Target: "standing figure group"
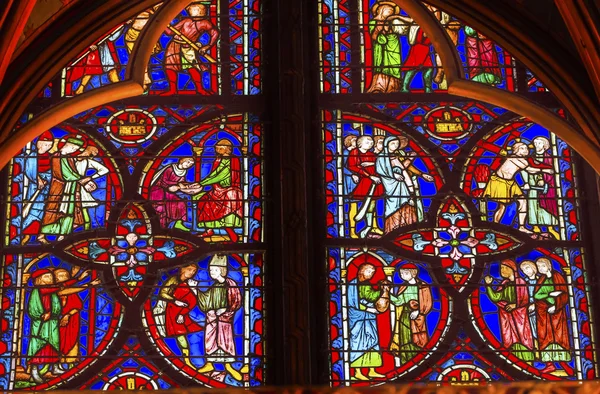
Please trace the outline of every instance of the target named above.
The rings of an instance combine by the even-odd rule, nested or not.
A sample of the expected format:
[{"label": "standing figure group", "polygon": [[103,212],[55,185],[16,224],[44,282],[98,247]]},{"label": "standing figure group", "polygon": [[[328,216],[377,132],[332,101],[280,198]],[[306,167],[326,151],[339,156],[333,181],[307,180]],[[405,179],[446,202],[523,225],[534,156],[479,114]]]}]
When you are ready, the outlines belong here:
[{"label": "standing figure group", "polygon": [[[69,135],[57,141],[50,132],[44,132],[22,158],[14,159],[20,164],[23,172],[16,178],[22,189],[15,201],[20,203],[20,212],[12,219],[11,224],[17,228],[17,235],[11,242],[15,244],[26,244],[32,235],[37,235],[37,240],[45,245],[49,243],[45,236],[52,235],[59,241],[79,227],[88,231],[92,226],[92,218],[97,216],[96,208],[101,204],[91,195],[98,187],[98,179],[107,175],[110,171],[105,165],[95,159],[98,155],[98,149],[77,136]],[[51,154],[55,146],[57,150]]]},{"label": "standing figure group", "polygon": [[522,360],[533,363],[535,361],[545,363],[540,372],[547,373],[557,370],[556,363],[571,361],[567,313],[568,291],[564,276],[554,268],[549,258],[541,257],[535,261],[525,260],[520,263],[519,268],[523,275],[521,276],[514,260],[502,260],[500,267],[500,274],[502,281],[494,286],[494,278],[488,275],[485,279],[487,296],[497,305],[503,347]]},{"label": "standing figure group", "polygon": [[[423,219],[423,207],[419,184],[419,177],[429,182],[433,182],[434,178],[415,167],[413,163],[416,156],[415,152],[406,153],[405,149],[408,145],[408,138],[403,136],[375,137],[364,135],[359,137],[353,136],[347,136],[344,141],[344,145],[349,153],[346,163],[346,168],[349,175],[344,177],[346,196],[350,202],[349,219],[351,236],[364,238],[381,235],[393,231],[397,228],[415,223]],[[379,229],[376,222],[377,204],[379,200],[385,200],[384,219],[384,230]],[[356,235],[356,224],[364,219],[364,229]]]},{"label": "standing figure group", "polygon": [[[440,89],[447,89],[447,83],[441,59],[434,49],[431,41],[420,27],[409,16],[401,15],[400,8],[392,1],[379,0],[372,7],[372,18],[369,22],[369,33],[373,50],[373,76],[367,93],[410,92],[412,83],[416,75],[420,72],[422,76],[422,85],[425,93],[432,93],[434,81]],[[464,28],[467,69],[471,80],[491,85],[501,84],[503,78],[495,43],[466,25]],[[427,6],[447,32],[454,45],[458,45],[459,32],[463,27],[460,22],[452,20],[449,15],[431,6]],[[403,56],[401,36],[406,36],[410,47],[404,60]]]},{"label": "standing figure group", "polygon": [[[236,352],[233,325],[235,313],[242,307],[242,295],[238,284],[232,279],[228,277],[227,258],[217,254],[210,261],[208,271],[213,283],[206,291],[201,291],[198,287],[198,281],[194,279],[197,273],[198,268],[196,264],[191,264],[180,268],[178,275],[169,278],[163,285],[159,293],[159,299],[153,311],[159,330],[163,336],[176,339],[180,350],[187,365],[200,373],[211,373],[216,376],[222,373],[215,370],[214,363],[222,363],[229,374],[237,381],[243,381],[243,374],[248,372],[247,364],[238,370],[232,365],[239,359]],[[190,352],[189,335],[204,331],[204,355],[205,363],[200,369],[194,364],[195,358]],[[205,326],[203,327],[190,315],[196,308],[205,315]]]},{"label": "standing figure group", "polygon": [[[491,175],[483,193],[483,197],[497,203],[497,208],[494,214],[494,221],[498,223],[502,221],[507,205],[513,202],[517,202],[517,217],[519,230],[533,235],[537,238],[547,238],[551,235],[557,239],[561,238],[553,226],[558,225],[558,203],[556,193],[556,183],[554,177],[554,170],[553,159],[548,151],[551,147],[549,139],[540,136],[533,139],[534,150],[531,154],[529,148],[524,142],[516,142],[512,147],[512,154],[503,161],[497,170]],[[519,186],[516,177],[519,173],[523,180],[523,187]],[[541,226],[546,227],[548,233],[542,233]],[[532,230],[527,228],[526,224],[532,225]],[[484,206],[485,200],[482,204],[482,209],[487,210]]]},{"label": "standing figure group", "polygon": [[[380,345],[379,329],[377,315],[387,312],[391,303],[395,308],[395,314],[391,328],[392,338],[389,344],[389,351],[395,355],[399,365],[405,364],[424,348],[429,340],[426,322],[426,316],[433,307],[431,288],[418,278],[419,270],[416,265],[409,263],[403,265],[397,270],[402,282],[396,286],[386,280],[376,283],[372,281],[378,268],[369,263],[363,263],[358,269],[357,277],[349,282],[348,289],[348,316],[350,328],[350,367],[354,369],[353,380],[370,380],[370,378],[385,378],[385,376],[377,372],[376,368],[384,366]],[[368,369],[366,376],[363,369]]]},{"label": "standing figure group", "polygon": [[80,313],[83,307],[83,302],[79,294],[90,286],[99,285],[101,280],[97,279],[85,284],[80,283],[89,275],[89,271],[81,271],[76,267],[70,272],[61,268],[55,269],[37,269],[31,275],[34,287],[29,295],[27,314],[29,318],[29,343],[27,349],[27,360],[26,365],[31,380],[38,384],[44,383],[46,377],[54,378],[74,366],[79,360],[81,354],[79,346],[80,332]]},{"label": "standing figure group", "polygon": [[[378,1],[372,8],[373,19],[369,23],[369,32],[373,46],[373,77],[367,93],[409,92],[411,83],[418,72],[422,72],[424,91],[429,94],[433,90],[432,83],[434,71],[433,55],[434,51],[430,40],[423,31],[410,17],[400,15],[400,8],[394,3],[390,1]],[[402,59],[402,46],[400,38],[401,34],[407,36],[411,47],[405,60]]]}]

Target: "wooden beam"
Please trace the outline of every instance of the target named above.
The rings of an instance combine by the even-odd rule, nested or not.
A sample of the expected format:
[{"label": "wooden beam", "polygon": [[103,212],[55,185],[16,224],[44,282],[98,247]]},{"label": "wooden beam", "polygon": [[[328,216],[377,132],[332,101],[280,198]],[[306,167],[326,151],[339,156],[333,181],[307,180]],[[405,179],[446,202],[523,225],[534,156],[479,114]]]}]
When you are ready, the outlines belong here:
[{"label": "wooden beam", "polygon": [[565,23],[571,35],[591,79],[598,99],[600,96],[600,21],[597,17],[598,11],[595,5],[588,1],[584,0],[555,0],[556,6],[560,12]]},{"label": "wooden beam", "polygon": [[10,0],[0,16],[0,83],[2,82],[6,71],[14,53],[27,21],[36,3],[36,0],[24,0],[14,1]]}]

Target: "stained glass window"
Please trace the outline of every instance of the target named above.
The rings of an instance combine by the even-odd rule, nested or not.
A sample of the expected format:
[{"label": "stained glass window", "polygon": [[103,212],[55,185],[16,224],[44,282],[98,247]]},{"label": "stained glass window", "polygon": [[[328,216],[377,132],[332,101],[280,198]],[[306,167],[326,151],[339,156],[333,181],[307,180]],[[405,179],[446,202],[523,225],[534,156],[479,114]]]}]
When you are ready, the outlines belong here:
[{"label": "stained glass window", "polygon": [[[586,237],[581,194],[585,165],[564,140],[534,121],[500,106],[447,94],[452,87],[439,51],[429,35],[436,24],[462,68],[454,77],[532,98],[535,93],[547,103],[554,100],[537,77],[491,39],[450,15],[421,1],[324,0],[319,3],[319,36],[321,91],[320,102],[326,220],[324,250],[329,298],[329,381],[332,386],[380,384],[389,381],[431,381],[461,383],[524,379],[581,380],[598,378],[589,283],[593,256]],[[552,110],[557,118],[567,116],[557,102]]]},{"label": "stained glass window", "polygon": [[[258,0],[192,1],[166,26],[153,51],[143,81],[144,94],[91,108],[51,127],[24,147],[4,169],[0,261],[2,311],[0,315],[0,387],[7,389],[85,388],[90,389],[163,389],[194,385],[210,387],[251,387],[265,384],[265,255],[264,242],[263,139],[262,98],[251,98],[261,92],[261,5]],[[18,127],[23,127],[42,111],[51,111],[55,105],[122,82],[149,25],[163,10],[159,4],[110,30],[75,59],[42,91]],[[237,95],[235,109],[226,103]]]},{"label": "stained glass window", "polygon": [[[0,389],[156,390],[196,386],[212,388],[252,387],[289,381],[275,373],[293,365],[310,372],[310,383],[337,386],[370,386],[392,381],[473,384],[504,380],[586,380],[598,378],[592,283],[596,277],[591,217],[599,213],[595,176],[576,150],[576,123],[536,74],[500,44],[462,20],[422,0],[317,0],[306,8],[259,0],[190,0],[180,11],[160,1],[106,26],[93,44],[62,64],[61,71],[45,82],[7,137],[15,140],[24,129],[39,131],[0,173]],[[281,248],[315,246],[306,256],[284,260]],[[293,29],[281,22],[301,8]],[[40,131],[39,120],[58,119]],[[296,68],[284,65],[306,55]],[[291,359],[308,348],[306,359]],[[277,53],[292,54],[291,60],[277,57]],[[298,283],[310,285],[297,295]],[[284,130],[287,121],[301,126]]]}]

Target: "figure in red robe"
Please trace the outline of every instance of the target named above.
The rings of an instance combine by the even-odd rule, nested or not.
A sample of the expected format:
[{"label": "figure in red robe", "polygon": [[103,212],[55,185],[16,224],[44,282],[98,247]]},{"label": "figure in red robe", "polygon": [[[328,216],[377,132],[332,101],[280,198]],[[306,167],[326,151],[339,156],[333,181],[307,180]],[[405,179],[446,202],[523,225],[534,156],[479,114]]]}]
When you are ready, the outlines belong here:
[{"label": "figure in red robe", "polygon": [[465,26],[466,41],[467,61],[469,78],[474,81],[490,85],[496,85],[502,82],[502,72],[500,68],[499,60],[495,45],[493,41],[480,34],[471,27]]},{"label": "figure in red robe", "polygon": [[[241,189],[241,170],[239,158],[233,156],[233,145],[229,140],[221,139],[215,145],[216,158],[213,164],[211,172],[198,183],[189,185],[187,193],[194,193],[193,200],[197,201],[197,215],[196,219],[197,227],[207,229],[201,237],[211,237],[215,234],[215,230],[225,231],[232,242],[237,242],[238,236],[234,229],[243,227],[243,193]],[[175,228],[190,231],[185,226],[176,225]],[[208,191],[203,190],[208,186],[212,188]]]},{"label": "figure in red robe", "polygon": [[567,313],[566,309],[569,297],[565,279],[559,272],[553,270],[551,261],[544,257],[536,259],[536,264],[540,277],[534,293],[537,317],[537,329],[541,361],[548,363],[540,372],[549,373],[557,369],[553,362],[566,362],[571,360]]},{"label": "figure in red robe", "polygon": [[94,286],[100,284],[100,279],[96,279],[88,284],[75,285],[89,275],[89,271],[85,271],[78,277],[74,277],[80,270],[75,268],[72,275],[69,271],[62,269],[56,269],[54,273],[56,284],[60,286],[59,296],[61,300],[62,310],[59,328],[60,346],[60,364],[67,364],[69,368],[79,361],[80,352],[79,348],[80,330],[81,322],[80,313],[83,308],[83,302],[78,294],[90,286]]},{"label": "figure in red robe", "polygon": [[383,231],[374,224],[374,219],[376,204],[377,200],[384,194],[384,189],[380,177],[376,175],[375,166],[376,158],[375,154],[371,151],[374,145],[374,139],[370,136],[361,136],[357,141],[357,149],[352,150],[349,155],[347,164],[350,171],[359,178],[357,185],[352,194],[352,200],[362,201],[362,205],[361,209],[353,219],[355,221],[365,218],[365,227],[360,233],[360,238],[365,238],[371,233],[378,235],[383,235]]},{"label": "figure in red robe", "polygon": [[509,350],[516,356],[525,361],[532,362],[535,357],[533,350],[534,345],[533,340],[533,335],[528,314],[529,300],[529,295],[527,285],[523,279],[517,275],[518,272],[516,263],[512,260],[502,260],[500,268],[500,274],[503,280],[499,286],[495,289],[491,286],[493,279],[490,275],[485,277],[487,295],[498,307],[498,312],[500,324],[500,329],[502,337],[502,347]]},{"label": "figure in red robe", "polygon": [[189,184],[185,180],[186,173],[194,164],[194,159],[189,157],[179,159],[177,163],[165,167],[155,174],[152,180],[150,190],[150,199],[154,207],[160,218],[161,226],[166,227],[179,220],[185,220],[187,212],[187,203],[176,192],[185,192],[186,188]]},{"label": "figure in red robe", "polygon": [[189,315],[192,310],[197,306],[197,299],[195,294],[197,282],[193,279],[197,272],[197,266],[192,264],[179,268],[179,274],[170,278],[164,283],[159,293],[159,304],[153,313],[160,315],[155,317],[160,329],[166,337],[175,337],[183,355],[186,364],[195,369],[197,369],[190,358],[190,352],[187,335],[201,331],[202,329]]},{"label": "figure in red robe", "polygon": [[[200,3],[193,3],[186,8],[186,10],[189,16],[181,19],[173,28],[186,37],[185,39],[180,36],[171,29],[167,29],[165,33],[173,37],[165,51],[165,70],[169,85],[169,90],[163,94],[168,95],[172,95],[177,93],[178,82],[177,77],[178,73],[183,72],[188,73],[196,87],[198,94],[207,95],[215,92],[205,90],[202,83],[202,72],[207,70],[206,65],[200,64],[197,57],[197,53],[202,56],[206,54],[216,43],[219,36],[219,32],[207,16],[207,9],[205,5]],[[210,41],[205,46],[198,42],[204,34],[210,35]],[[188,40],[199,47],[198,51],[189,44]]]}]

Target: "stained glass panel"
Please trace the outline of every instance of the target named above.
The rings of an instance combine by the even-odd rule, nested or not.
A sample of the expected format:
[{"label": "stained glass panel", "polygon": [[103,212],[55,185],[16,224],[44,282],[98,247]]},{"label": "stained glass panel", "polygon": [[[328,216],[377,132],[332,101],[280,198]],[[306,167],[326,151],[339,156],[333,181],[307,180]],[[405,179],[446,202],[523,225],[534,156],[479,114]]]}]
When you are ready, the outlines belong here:
[{"label": "stained glass panel", "polygon": [[[328,216],[328,236],[333,237],[378,238],[403,226],[407,226],[425,220],[431,204],[431,199],[444,184],[444,179],[440,170],[432,159],[431,154],[420,145],[418,140],[410,137],[400,129],[368,117],[340,111],[324,111],[323,116],[323,138],[326,168]],[[411,208],[402,214],[393,216],[404,203],[409,203]],[[401,162],[405,169],[402,174],[396,170],[395,162]],[[383,180],[381,175],[388,174],[389,182]],[[406,183],[399,183],[398,178],[406,179]],[[385,196],[393,197],[386,200]]]},{"label": "stained glass panel", "polygon": [[215,387],[254,387],[266,383],[264,256],[267,248],[264,242],[263,130],[262,41],[263,16],[261,0],[190,0],[170,23],[158,27],[162,2],[107,31],[44,86],[11,133],[16,133],[43,112],[83,94],[124,81],[138,46],[152,25],[163,33],[155,44],[142,82],[144,94],[89,108],[43,132],[24,147],[2,171],[0,242],[0,388],[41,390],[53,388],[110,390],[153,390],[192,386]]},{"label": "stained glass panel", "polygon": [[110,285],[98,271],[79,268],[51,254],[4,255],[1,271],[3,278],[2,299],[3,305],[0,368],[0,381],[5,389],[31,388],[44,389],[51,388],[77,376],[86,370],[105,354],[123,320],[123,308],[110,293]]},{"label": "stained glass panel", "polygon": [[[356,0],[357,13],[350,12],[350,0],[324,0],[319,2],[319,40],[321,75],[321,92],[347,94],[359,90],[366,93],[417,93],[446,92],[448,88],[444,67],[430,39],[424,31],[404,9],[393,1],[375,0]],[[548,92],[530,71],[523,67],[519,68],[514,57],[500,45],[475,29],[442,10],[423,2],[424,6],[447,34],[462,64],[466,79],[513,92]]]},{"label": "stained glass panel", "polygon": [[[435,354],[446,335],[452,319],[453,300],[437,281],[426,265],[397,257],[376,249],[335,248],[328,250],[329,288],[331,295],[329,304],[331,352],[331,384],[335,386],[344,385],[351,380],[356,383],[383,382],[414,370]],[[397,294],[391,290],[399,286],[403,291]]]},{"label": "stained glass panel", "polygon": [[105,227],[113,201],[121,198],[123,189],[123,181],[117,169],[117,164],[107,152],[106,147],[93,137],[87,135],[75,128],[65,125],[62,127],[56,127],[46,132],[25,147],[22,152],[13,159],[9,167],[12,183],[7,187],[8,202],[5,207],[7,215],[5,245],[18,245],[47,244],[52,241],[59,241],[69,234],[101,228]]},{"label": "stained glass panel", "polygon": [[[352,93],[347,95],[320,95],[326,233],[321,242],[325,246],[329,297],[330,385],[377,385],[384,382],[425,380],[461,384],[481,384],[491,380],[558,379],[583,380],[597,378],[588,278],[584,262],[593,260],[581,220],[582,161],[560,137],[526,118],[494,105],[448,96],[445,71],[426,32],[395,1],[359,0],[357,14],[349,13],[341,2],[324,2],[319,9],[321,16],[322,93]],[[530,72],[499,45],[447,13],[422,3],[448,34],[463,65],[465,79],[528,95],[548,92]],[[389,93],[389,103],[378,98]],[[564,110],[552,110],[563,118]]]},{"label": "stained glass panel", "polygon": [[[214,117],[216,106],[138,106],[113,104],[89,110],[48,131],[27,145],[8,167],[8,197],[1,210],[6,213],[2,295],[3,299],[2,374],[6,387],[44,389],[61,385],[87,374],[88,366],[99,361],[108,374],[100,380],[90,381],[85,388],[157,388],[176,387],[168,375],[178,373],[195,382],[214,387],[262,385],[264,381],[264,325],[263,256],[247,244],[263,242],[262,129],[258,116],[246,113]],[[128,332],[121,324],[122,318],[145,327],[142,351],[158,352],[169,362],[158,365],[132,358],[131,352],[141,344],[110,350],[120,352],[121,358],[108,364],[104,354]],[[237,244],[238,253],[207,256],[211,244]],[[135,308],[123,315],[129,304],[140,302],[147,306],[141,317]],[[157,369],[169,371],[165,377],[156,376]],[[179,322],[185,308],[185,324]],[[182,277],[193,270],[193,276]]]},{"label": "stained glass panel", "polygon": [[146,333],[166,361],[187,376],[210,387],[243,386],[260,386],[263,381],[264,348],[263,271],[262,256],[253,254],[235,255],[215,255],[187,265],[161,272],[158,283],[144,307],[143,316]]},{"label": "stained glass panel", "polygon": [[516,119],[498,127],[478,141],[471,151],[469,158],[465,159],[462,185],[465,192],[473,197],[482,214],[482,219],[514,227],[536,239],[576,240],[580,239],[580,229],[577,208],[579,204],[576,174],[573,162],[573,153],[566,143],[549,131],[524,119]]}]

